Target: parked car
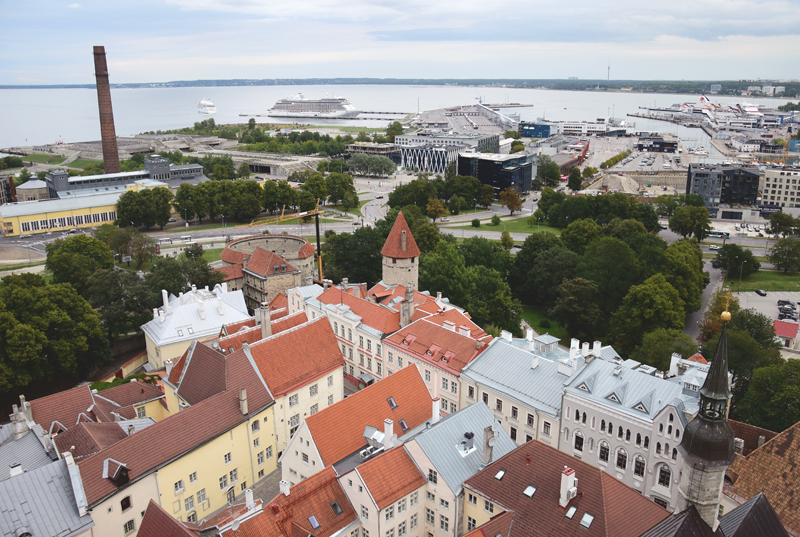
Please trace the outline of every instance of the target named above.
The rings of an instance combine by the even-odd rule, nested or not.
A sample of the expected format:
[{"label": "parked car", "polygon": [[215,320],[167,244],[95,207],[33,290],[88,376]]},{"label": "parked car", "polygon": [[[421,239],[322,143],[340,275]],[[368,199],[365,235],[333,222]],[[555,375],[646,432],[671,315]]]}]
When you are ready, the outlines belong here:
[{"label": "parked car", "polygon": [[441,220],[443,222],[448,222],[449,220],[450,219],[446,217],[442,217]]},{"label": "parked car", "polygon": [[767,296],[767,292],[764,290],[758,290],[754,292],[760,296]]},{"label": "parked car", "polygon": [[795,305],[792,301],[785,299],[779,299],[777,302],[778,305],[789,305],[793,306]]},{"label": "parked car", "polygon": [[721,246],[717,245],[711,245],[709,248],[712,250],[720,250],[721,248]]}]

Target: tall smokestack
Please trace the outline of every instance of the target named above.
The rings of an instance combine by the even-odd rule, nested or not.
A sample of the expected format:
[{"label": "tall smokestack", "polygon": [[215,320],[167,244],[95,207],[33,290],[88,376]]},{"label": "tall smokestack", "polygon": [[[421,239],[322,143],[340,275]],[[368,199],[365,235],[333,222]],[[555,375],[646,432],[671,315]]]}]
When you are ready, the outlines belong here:
[{"label": "tall smokestack", "polygon": [[108,73],[104,46],[93,46],[96,82],[98,98],[104,168],[105,173],[120,173],[120,164],[115,131]]}]

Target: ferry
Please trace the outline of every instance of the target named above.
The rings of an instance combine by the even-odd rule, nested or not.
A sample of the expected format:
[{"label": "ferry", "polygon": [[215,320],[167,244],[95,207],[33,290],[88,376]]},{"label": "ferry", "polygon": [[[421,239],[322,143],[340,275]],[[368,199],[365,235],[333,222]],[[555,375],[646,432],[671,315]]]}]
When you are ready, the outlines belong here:
[{"label": "ferry", "polygon": [[302,93],[279,100],[273,107],[268,110],[268,115],[274,117],[302,117],[325,118],[350,118],[358,116],[360,112],[348,101],[343,97],[337,96],[318,99],[307,99]]},{"label": "ferry", "polygon": [[202,99],[198,104],[198,113],[207,114],[216,114],[217,110],[215,104],[211,100],[207,99]]}]

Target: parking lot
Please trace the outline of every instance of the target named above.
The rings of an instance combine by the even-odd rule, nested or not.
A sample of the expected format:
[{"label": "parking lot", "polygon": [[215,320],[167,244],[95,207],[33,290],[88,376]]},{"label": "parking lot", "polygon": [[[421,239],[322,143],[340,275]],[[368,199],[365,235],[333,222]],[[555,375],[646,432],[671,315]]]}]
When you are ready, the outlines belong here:
[{"label": "parking lot", "polygon": [[738,299],[742,309],[751,308],[767,316],[771,319],[778,319],[779,312],[777,301],[780,299],[786,299],[796,303],[800,300],[800,292],[785,292],[771,291],[764,297],[759,296],[754,292],[747,292],[737,293],[734,286],[732,296]]}]

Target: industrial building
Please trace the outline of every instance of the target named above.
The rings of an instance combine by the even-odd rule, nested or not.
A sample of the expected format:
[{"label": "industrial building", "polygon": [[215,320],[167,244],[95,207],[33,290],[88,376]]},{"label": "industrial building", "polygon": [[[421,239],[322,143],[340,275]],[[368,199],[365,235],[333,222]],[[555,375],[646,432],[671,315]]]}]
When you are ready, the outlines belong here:
[{"label": "industrial building", "polygon": [[608,120],[600,119],[596,121],[573,121],[551,122],[541,120],[534,122],[520,122],[518,131],[521,136],[542,139],[557,135],[600,136],[614,137],[621,136],[629,136],[635,134],[635,123],[629,121],[612,118]]},{"label": "industrial building", "polygon": [[417,133],[398,135],[395,138],[395,142],[399,147],[420,144],[429,144],[439,146],[463,146],[477,152],[492,151],[497,153],[500,149],[500,134],[484,134],[476,132],[472,133],[456,133],[425,131],[421,131]]},{"label": "industrial building", "polygon": [[496,199],[500,193],[510,187],[516,187],[522,192],[527,192],[531,190],[533,173],[533,162],[536,155],[527,155],[523,153],[517,153],[508,155],[473,153],[461,153],[458,157],[458,174],[464,176],[472,176],[478,178],[482,184],[492,185]]},{"label": "industrial building", "polygon": [[710,217],[737,220],[743,219],[745,215],[742,209],[735,207],[740,205],[751,206],[755,205],[758,192],[760,173],[757,168],[746,168],[739,166],[723,166],[690,165],[687,174],[686,193],[696,194],[702,196]]},{"label": "industrial building", "polygon": [[656,152],[663,153],[676,153],[678,149],[678,138],[668,138],[661,136],[650,136],[648,137],[641,137],[637,143],[636,147],[638,151]]}]

